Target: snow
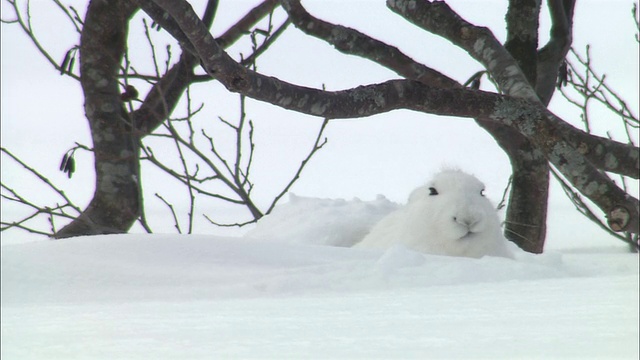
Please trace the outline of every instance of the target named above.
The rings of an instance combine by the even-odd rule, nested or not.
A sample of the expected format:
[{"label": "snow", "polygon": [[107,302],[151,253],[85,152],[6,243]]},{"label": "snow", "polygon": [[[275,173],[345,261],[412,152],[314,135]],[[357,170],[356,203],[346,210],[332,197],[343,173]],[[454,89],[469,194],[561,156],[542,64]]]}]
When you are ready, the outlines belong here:
[{"label": "snow", "polygon": [[257,358],[263,359],[444,358],[583,358],[638,359],[638,256],[617,248],[568,249],[537,255],[517,252],[514,259],[487,257],[477,259],[423,254],[398,244],[385,250],[347,247],[347,239],[366,230],[398,206],[381,197],[371,201],[318,199],[294,197],[244,237],[225,237],[206,235],[110,235],[39,241],[27,233],[2,243],[2,359],[174,359]]},{"label": "snow", "polygon": [[398,204],[390,201],[382,195],[378,195],[374,201],[363,201],[357,198],[350,201],[339,199],[324,199],[305,197],[289,194],[289,202],[275,208],[271,214],[261,219],[256,228],[250,231],[246,236],[250,238],[272,241],[350,247],[362,240],[369,230],[385,216],[399,208]]}]

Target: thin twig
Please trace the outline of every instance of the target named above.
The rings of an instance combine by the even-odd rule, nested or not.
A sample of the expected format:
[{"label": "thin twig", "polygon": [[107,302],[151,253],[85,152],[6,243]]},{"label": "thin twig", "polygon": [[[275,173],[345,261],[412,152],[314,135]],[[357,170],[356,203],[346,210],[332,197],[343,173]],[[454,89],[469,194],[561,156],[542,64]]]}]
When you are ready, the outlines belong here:
[{"label": "thin twig", "polygon": [[3,146],[0,151],[5,153],[31,173],[37,177],[62,197],[67,203],[71,207],[75,210],[80,214],[83,211],[79,207],[75,206],[72,201],[68,198],[64,192],[57,187],[47,178],[41,174],[33,168],[29,166],[14,155],[9,151],[5,148]]},{"label": "thin twig", "polygon": [[[141,160],[146,160],[150,162],[169,175],[173,177],[185,185],[187,184],[186,178],[185,180],[183,175],[178,173],[172,169],[165,165],[154,156],[151,148],[147,147],[142,147],[143,152],[145,153],[146,157],[141,158]],[[194,190],[203,195],[219,199],[224,201],[233,203],[238,204],[242,204],[241,200],[238,200],[223,196],[219,194],[213,193],[196,186],[192,182],[192,186]],[[211,180],[220,180],[219,176],[215,175],[214,176],[200,179],[193,178],[190,180],[203,183]]]},{"label": "thin twig", "polygon": [[513,175],[511,176],[510,176],[507,184],[503,192],[502,197],[500,201],[497,206],[497,210],[500,210],[506,206],[507,196],[511,187],[513,179]]},{"label": "thin twig", "polygon": [[171,204],[166,200],[159,194],[155,192],[155,196],[161,200],[164,204],[168,206],[173,217],[174,221],[174,226],[177,230],[179,234],[183,234],[182,233],[177,216],[174,208],[172,204]]},{"label": "thin twig", "polygon": [[[180,161],[182,166],[183,173],[189,196],[188,226],[188,234],[191,234],[193,229],[193,213],[195,205],[195,201],[194,190],[191,180],[187,163],[180,143],[177,138],[174,137],[174,143],[178,152]],[[177,132],[170,121],[166,121],[165,126],[169,129],[172,134]]]},{"label": "thin twig", "polygon": [[291,23],[291,22],[288,18],[271,36],[267,37],[263,43],[258,47],[254,49],[253,53],[246,58],[239,63],[245,66],[255,65],[256,59],[266,51],[278,38],[286,29]]},{"label": "thin twig", "polygon": [[239,223],[219,223],[214,221],[209,217],[205,214],[202,215],[212,224],[221,227],[241,227],[254,223],[258,221],[258,219],[253,219],[245,222]]},{"label": "thin twig", "polygon": [[[58,71],[63,70],[58,62],[52,57],[47,49],[41,44],[33,30],[30,5],[30,1],[27,1],[26,8],[26,20],[19,9],[16,1],[7,1],[13,8],[16,16],[16,20],[6,21],[2,21],[5,23],[14,24],[18,24],[23,31],[28,37],[38,50],[51,65]],[[79,81],[80,77],[72,73],[65,71],[63,74]],[[76,30],[78,27],[75,21],[71,18]],[[68,11],[63,11],[68,17],[69,15]]]},{"label": "thin twig", "polygon": [[281,192],[276,196],[265,214],[269,214],[273,210],[277,203],[289,190],[295,182],[299,179],[300,175],[307,164],[313,155],[319,150],[328,142],[326,137],[321,141],[324,131],[330,120],[331,119],[325,118],[319,130],[314,144],[311,150],[306,157],[301,163],[297,171],[294,176]]}]

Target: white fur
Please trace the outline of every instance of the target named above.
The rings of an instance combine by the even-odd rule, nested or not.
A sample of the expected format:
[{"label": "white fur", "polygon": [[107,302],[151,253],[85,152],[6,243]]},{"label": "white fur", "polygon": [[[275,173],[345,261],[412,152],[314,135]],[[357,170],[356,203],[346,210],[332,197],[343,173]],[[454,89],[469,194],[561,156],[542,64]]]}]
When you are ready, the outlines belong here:
[{"label": "white fur", "polygon": [[[473,176],[458,170],[445,170],[436,175],[430,183],[413,191],[407,205],[390,214],[375,225],[366,237],[355,246],[387,249],[399,243],[420,252],[439,255],[462,256],[477,258],[487,255],[492,256],[513,257],[502,234],[496,210],[490,201],[483,196],[484,184]],[[431,195],[430,187],[436,190],[438,195]]]}]

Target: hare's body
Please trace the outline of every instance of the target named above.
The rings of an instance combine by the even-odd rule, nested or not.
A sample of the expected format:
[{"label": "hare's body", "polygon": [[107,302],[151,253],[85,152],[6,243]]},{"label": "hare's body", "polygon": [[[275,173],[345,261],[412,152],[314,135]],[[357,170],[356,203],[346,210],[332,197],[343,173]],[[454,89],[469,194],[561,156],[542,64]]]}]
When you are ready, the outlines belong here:
[{"label": "hare's body", "polygon": [[484,186],[476,177],[456,170],[446,170],[436,175],[430,183],[413,191],[407,205],[383,218],[357,246],[362,247],[387,248],[397,244],[401,244],[420,252],[439,255],[462,256],[478,258],[486,255],[495,256],[512,257],[501,231],[499,218],[493,205],[483,194]]}]

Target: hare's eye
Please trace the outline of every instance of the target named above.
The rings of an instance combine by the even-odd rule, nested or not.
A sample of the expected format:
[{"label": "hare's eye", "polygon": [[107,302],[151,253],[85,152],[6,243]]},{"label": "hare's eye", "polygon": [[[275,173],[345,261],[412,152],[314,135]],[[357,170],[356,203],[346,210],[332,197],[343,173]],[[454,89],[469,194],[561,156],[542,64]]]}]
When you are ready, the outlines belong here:
[{"label": "hare's eye", "polygon": [[431,195],[429,196],[438,195],[438,191],[433,187],[430,187],[429,189],[430,193],[428,194]]},{"label": "hare's eye", "polygon": [[485,189],[482,189],[480,192],[481,197],[482,196],[485,196]]}]

